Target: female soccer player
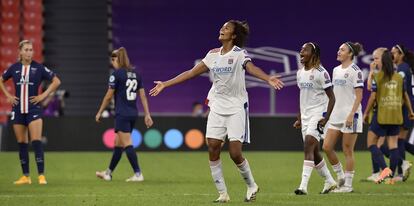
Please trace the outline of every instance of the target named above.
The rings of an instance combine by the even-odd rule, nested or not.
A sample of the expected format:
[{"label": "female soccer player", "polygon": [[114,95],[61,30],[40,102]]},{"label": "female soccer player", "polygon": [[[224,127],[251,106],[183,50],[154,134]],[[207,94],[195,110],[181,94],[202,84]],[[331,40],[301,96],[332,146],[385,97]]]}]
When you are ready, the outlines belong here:
[{"label": "female soccer player", "polygon": [[[345,42],[339,48],[337,55],[337,59],[342,64],[334,68],[333,73],[333,89],[336,99],[334,108],[332,112],[326,137],[323,144],[323,148],[333,168],[337,175],[339,188],[335,189],[333,192],[347,193],[353,191],[352,184],[354,173],[354,148],[358,133],[362,133],[363,124],[361,103],[363,90],[363,79],[361,70],[357,65],[353,63],[353,59],[357,56],[362,49],[361,43]],[[345,155],[346,165],[345,174],[336,154],[334,148],[338,140],[342,135],[342,149]]]},{"label": "female soccer player", "polygon": [[265,81],[271,86],[277,89],[281,89],[284,86],[277,76],[270,76],[266,74],[259,68],[253,64],[246,51],[242,49],[249,32],[248,23],[234,20],[230,20],[223,25],[219,32],[219,39],[223,47],[210,50],[204,59],[190,70],[184,72],[174,78],[164,82],[159,81],[155,81],[156,85],[150,92],[150,96],[156,96],[165,88],[175,85],[197,76],[210,70],[213,75],[213,84],[210,90],[207,99],[211,111],[208,116],[206,135],[208,146],[211,174],[216,187],[219,193],[219,198],[214,202],[227,202],[230,200],[224,179],[222,169],[222,164],[220,158],[221,146],[227,134],[229,141],[229,152],[232,159],[239,169],[239,171],[247,185],[247,193],[244,201],[250,201],[255,200],[259,188],[254,180],[248,161],[242,155],[242,144],[250,142],[248,111],[248,98],[245,83],[245,71],[254,76]]},{"label": "female soccer player", "polygon": [[109,87],[95,118],[98,123],[100,122],[101,114],[115,95],[115,130],[116,134],[115,145],[111,161],[107,170],[105,171],[97,171],[96,176],[107,181],[112,180],[112,174],[121,158],[123,150],[125,152],[132,167],[135,175],[125,180],[128,182],[139,182],[145,180],[139,166],[136,153],[132,145],[131,133],[133,129],[138,113],[136,102],[137,98],[137,91],[138,91],[144,111],[144,122],[148,129],[153,123],[149,110],[148,104],[141,78],[131,65],[125,48],[122,47],[113,51],[111,57],[112,64],[115,69],[109,79]]},{"label": "female soccer player", "polygon": [[[41,107],[39,103],[45,99],[51,92],[55,91],[60,84],[59,78],[51,71],[43,65],[32,60],[34,51],[32,41],[24,40],[19,43],[19,61],[8,68],[0,78],[0,87],[6,96],[8,101],[12,104],[11,123],[13,124],[13,128],[19,147],[19,153],[20,161],[23,172],[23,176],[13,183],[17,185],[31,184],[31,179],[29,175],[29,162],[28,143],[29,136],[35,153],[35,157],[38,171],[38,184],[47,184],[44,172],[44,153],[41,140],[42,134],[42,126],[43,124]],[[7,81],[11,77],[14,83],[16,92],[15,96],[8,92],[3,82]],[[43,80],[48,80],[52,82],[47,89],[42,93],[38,94],[39,88]]]},{"label": "female soccer player", "polygon": [[[364,121],[368,120],[368,114],[371,109],[376,104],[374,108],[374,114],[369,129],[367,140],[369,149],[371,153],[372,157],[382,170],[375,182],[380,183],[385,179],[393,176],[396,168],[400,160],[400,156],[397,148],[397,144],[399,131],[399,127],[403,122],[403,118],[402,107],[404,103],[409,112],[409,119],[413,119],[414,115],[409,97],[403,84],[403,77],[394,71],[391,53],[387,48],[379,48],[374,51],[373,56],[374,60],[369,67],[373,68],[377,67],[381,71],[374,75],[372,83],[372,91],[364,113]],[[378,138],[381,136],[386,136],[390,153],[390,168],[387,167],[382,153],[377,146]]]},{"label": "female soccer player", "polygon": [[318,174],[325,178],[325,182],[324,187],[321,193],[325,194],[336,188],[336,183],[332,177],[324,160],[319,152],[320,148],[319,141],[324,135],[324,128],[329,119],[335,103],[335,97],[332,90],[332,84],[328,72],[321,66],[320,59],[320,47],[315,43],[310,42],[304,44],[300,52],[301,59],[300,60],[304,67],[298,70],[297,75],[297,83],[300,90],[300,113],[297,120],[293,126],[296,128],[301,128],[304,145],[304,151],[305,155],[302,174],[302,179],[299,188],[295,190],[295,194],[300,195],[307,195],[307,187],[313,167],[317,169]]}]

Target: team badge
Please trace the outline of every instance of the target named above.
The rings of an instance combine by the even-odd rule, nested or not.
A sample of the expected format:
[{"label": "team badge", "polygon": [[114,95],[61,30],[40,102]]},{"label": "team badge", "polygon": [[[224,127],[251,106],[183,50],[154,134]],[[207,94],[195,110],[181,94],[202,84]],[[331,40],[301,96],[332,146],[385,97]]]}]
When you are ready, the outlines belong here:
[{"label": "team badge", "polygon": [[314,75],[310,75],[309,78],[309,80],[313,80],[314,79]]},{"label": "team badge", "polygon": [[114,82],[115,78],[113,75],[111,75],[109,80],[110,82]]},{"label": "team badge", "polygon": [[229,58],[231,59],[228,59],[228,64],[233,64],[233,58]]},{"label": "team badge", "polygon": [[347,73],[345,73],[344,78],[348,78],[349,74]]}]

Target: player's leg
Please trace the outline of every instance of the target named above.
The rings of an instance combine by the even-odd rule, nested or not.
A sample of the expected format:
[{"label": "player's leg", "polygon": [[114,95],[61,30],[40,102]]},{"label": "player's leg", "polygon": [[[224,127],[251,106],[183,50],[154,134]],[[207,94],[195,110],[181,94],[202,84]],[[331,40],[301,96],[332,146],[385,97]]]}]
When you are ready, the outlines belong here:
[{"label": "player's leg", "polygon": [[23,184],[31,184],[31,180],[29,174],[29,163],[28,142],[28,131],[26,126],[22,124],[13,124],[13,128],[19,148],[19,153],[20,163],[22,168],[23,176],[13,183],[18,185]]},{"label": "player's leg", "polygon": [[341,135],[341,131],[339,129],[335,129],[330,127],[327,132],[326,136],[323,143],[323,149],[328,158],[329,161],[332,166],[334,171],[337,175],[337,182],[339,187],[343,186],[345,179],[344,171],[343,170],[342,165],[339,160],[334,149],[335,146],[337,142]]},{"label": "player's leg", "polygon": [[353,179],[355,172],[355,165],[354,167],[355,162],[354,153],[354,149],[358,134],[356,133],[344,133],[343,136],[342,143],[342,147],[345,157],[346,164],[345,169],[345,176],[344,189],[341,190],[344,192],[351,192],[353,191],[352,186]]},{"label": "player's leg", "polygon": [[256,195],[259,190],[259,188],[254,179],[249,163],[247,159],[243,157],[242,152],[242,147],[243,143],[250,144],[250,139],[249,120],[247,110],[243,110],[239,112],[228,117],[227,123],[227,127],[229,140],[229,153],[231,158],[238,168],[241,175],[247,186],[247,190],[245,200],[246,202],[253,201],[256,199]]},{"label": "player's leg", "polygon": [[317,142],[316,144],[314,143],[312,144],[315,144],[314,148],[314,160],[315,168],[317,172],[321,177],[325,179],[324,183],[324,187],[322,191],[321,190],[321,194],[326,194],[333,190],[337,187],[337,184],[333,178],[323,158],[320,153],[320,145],[318,139],[314,138]]},{"label": "player's leg", "polygon": [[123,151],[124,149],[119,137],[117,133],[115,133],[114,147],[112,155],[109,166],[105,171],[97,171],[96,174],[97,177],[105,180],[109,181],[112,179],[112,175],[122,156]]},{"label": "player's leg", "polygon": [[218,114],[213,111],[210,111],[207,122],[206,131],[207,144],[208,148],[209,158],[209,164],[213,181],[220,196],[213,202],[227,202],[230,200],[224,178],[222,166],[222,163],[220,159],[221,148],[227,134],[227,131],[225,125],[226,117]]},{"label": "player's leg", "polygon": [[[38,175],[38,180],[39,184],[47,184],[46,177],[45,179],[44,172],[44,164],[45,166],[44,153],[43,146],[41,141],[42,133],[43,122],[41,118],[39,118],[32,120],[33,119],[28,120],[31,122],[28,125],[29,132],[32,145],[34,150],[37,167],[39,176]],[[29,114],[28,117],[31,118],[33,114]],[[36,117],[40,117],[40,114],[39,116]]]}]

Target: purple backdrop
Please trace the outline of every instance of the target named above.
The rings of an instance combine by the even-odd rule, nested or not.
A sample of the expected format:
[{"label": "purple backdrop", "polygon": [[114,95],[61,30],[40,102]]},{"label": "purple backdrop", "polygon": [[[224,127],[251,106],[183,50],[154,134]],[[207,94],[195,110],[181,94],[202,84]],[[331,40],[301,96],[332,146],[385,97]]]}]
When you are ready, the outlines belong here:
[{"label": "purple backdrop", "polygon": [[[298,112],[298,89],[295,85],[295,72],[297,68],[295,53],[299,51],[304,42],[313,41],[320,45],[322,52],[322,63],[329,72],[337,65],[336,52],[341,43],[349,40],[361,42],[368,54],[358,57],[358,63],[361,68],[367,68],[372,50],[380,46],[390,47],[399,42],[413,49],[412,11],[414,4],[409,1],[383,1],[310,1],[233,1],[211,0],[201,1],[167,0],[141,0],[137,1],[121,0],[113,0],[113,42],[115,47],[123,46],[127,48],[132,62],[143,76],[145,88],[149,91],[154,85],[153,80],[166,80],[192,67],[195,61],[203,58],[210,49],[219,47],[218,34],[220,28],[225,21],[231,19],[247,20],[250,25],[251,33],[247,47],[252,56],[256,57],[253,62],[267,72],[275,69],[279,74],[284,72],[284,79],[291,85],[276,93],[276,112],[281,114]],[[199,77],[185,83],[166,89],[161,95],[149,98],[151,112],[190,113],[193,101],[203,102],[211,85],[207,77]],[[269,113],[269,89],[261,86],[260,82],[248,80],[251,113]]]}]

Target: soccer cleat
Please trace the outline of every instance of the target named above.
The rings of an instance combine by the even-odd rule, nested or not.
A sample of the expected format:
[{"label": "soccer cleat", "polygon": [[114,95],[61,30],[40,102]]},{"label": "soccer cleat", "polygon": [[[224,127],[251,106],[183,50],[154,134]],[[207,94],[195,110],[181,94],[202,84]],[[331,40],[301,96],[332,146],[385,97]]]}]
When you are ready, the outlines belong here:
[{"label": "soccer cleat", "polygon": [[337,188],[331,191],[333,193],[349,193],[353,192],[353,188],[348,186],[344,186]]},{"label": "soccer cleat", "polygon": [[382,183],[385,179],[390,177],[392,176],[392,172],[388,167],[386,168],[381,172],[379,176],[376,180],[375,183],[378,184]]},{"label": "soccer cleat", "polygon": [[257,184],[255,183],[253,187],[248,187],[247,190],[245,200],[245,202],[250,202],[256,200],[256,195],[259,191],[259,188]]},{"label": "soccer cleat", "polygon": [[412,168],[412,163],[409,161],[405,160],[404,159],[402,164],[401,167],[403,171],[403,179],[401,180],[405,181],[409,178],[410,174],[411,166]]},{"label": "soccer cleat", "polygon": [[226,203],[230,201],[230,198],[228,194],[226,193],[228,192],[222,192],[224,193],[220,193],[219,197],[214,201],[212,202],[217,203]]},{"label": "soccer cleat", "polygon": [[31,184],[31,178],[28,176],[23,176],[21,177],[16,181],[13,183],[16,185]]},{"label": "soccer cleat", "polygon": [[307,191],[308,190],[299,188],[297,189],[293,192],[297,195],[307,195]]},{"label": "soccer cleat", "polygon": [[97,171],[96,174],[97,177],[106,181],[110,181],[112,180],[112,176],[105,171]]},{"label": "soccer cleat", "polygon": [[144,181],[144,178],[141,172],[138,176],[135,174],[131,177],[127,179],[126,178],[126,182],[140,182]]},{"label": "soccer cleat", "polygon": [[373,173],[368,177],[367,178],[362,180],[362,181],[375,182],[378,178],[380,174],[380,172],[376,172],[378,173]]},{"label": "soccer cleat", "polygon": [[38,183],[42,185],[46,185],[47,183],[46,179],[44,175],[39,175],[38,178]]},{"label": "soccer cleat", "polygon": [[337,186],[336,182],[326,182],[325,181],[324,186],[323,190],[319,193],[322,194],[327,194],[336,188]]},{"label": "soccer cleat", "polygon": [[337,186],[340,187],[344,186],[345,182],[345,178],[339,178],[337,181]]}]

